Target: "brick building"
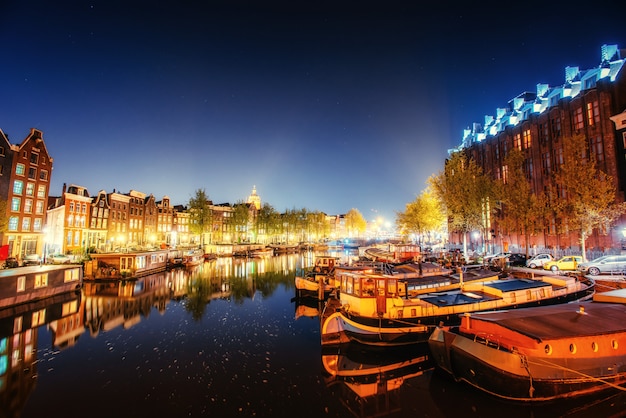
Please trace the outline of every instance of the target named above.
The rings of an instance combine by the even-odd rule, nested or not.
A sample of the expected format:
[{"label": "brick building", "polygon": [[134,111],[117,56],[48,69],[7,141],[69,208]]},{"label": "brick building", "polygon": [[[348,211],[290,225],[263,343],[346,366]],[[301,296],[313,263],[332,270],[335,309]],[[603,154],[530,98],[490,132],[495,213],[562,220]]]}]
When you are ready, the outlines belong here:
[{"label": "brick building", "polygon": [[[598,67],[587,70],[571,67],[565,68],[565,83],[554,88],[546,84],[538,84],[535,92],[525,92],[511,99],[506,107],[497,109],[495,116],[486,116],[483,124],[474,124],[472,128],[465,131],[463,141],[459,148],[466,150],[483,169],[497,179],[502,179],[506,169],[503,162],[508,150],[515,148],[520,149],[525,157],[524,170],[534,193],[543,193],[550,184],[553,172],[563,161],[563,137],[582,135],[588,140],[589,152],[594,154],[599,168],[612,177],[617,190],[616,200],[622,203],[625,199],[626,177],[626,126],[624,114],[626,107],[626,76],[623,71],[625,50],[620,51],[616,45],[604,45],[601,49],[601,61]],[[560,220],[551,214],[544,222],[544,232],[531,236],[529,246],[534,249],[548,248],[559,249],[567,248],[580,249],[578,234],[560,227]],[[525,238],[516,231],[506,231],[500,228],[497,219],[492,219],[490,235],[481,238],[483,248],[499,250],[508,247],[525,248]],[[610,231],[594,231],[587,241],[587,248],[619,248],[626,231],[626,218],[622,217]],[[460,237],[451,234],[450,243],[461,242]]]}]

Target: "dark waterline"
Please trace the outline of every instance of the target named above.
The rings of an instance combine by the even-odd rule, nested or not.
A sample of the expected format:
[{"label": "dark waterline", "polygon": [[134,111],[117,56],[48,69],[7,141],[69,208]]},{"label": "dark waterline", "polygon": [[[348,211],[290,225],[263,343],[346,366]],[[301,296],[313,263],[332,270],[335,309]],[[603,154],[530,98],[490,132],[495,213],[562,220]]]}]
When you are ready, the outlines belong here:
[{"label": "dark waterline", "polygon": [[[330,376],[323,367],[341,354],[344,359],[381,366],[408,361],[423,355],[424,346],[401,350],[370,350],[354,347],[340,351],[321,349],[317,302],[300,303],[296,301],[293,280],[296,271],[312,264],[314,255],[307,253],[248,260],[226,258],[206,263],[191,270],[176,270],[126,282],[86,283],[81,295],[69,295],[40,304],[25,312],[0,314],[1,338],[28,346],[30,341],[35,354],[14,367],[8,352],[9,371],[2,378],[0,390],[0,417],[202,417],[347,417],[351,416],[480,417],[502,416],[504,410],[509,417],[550,417],[625,416],[626,396],[622,394],[606,399],[555,404],[550,406],[522,406],[501,402],[456,383],[434,371],[429,360],[390,370],[382,374],[341,379]],[[24,327],[45,307],[46,323],[29,332],[13,333],[16,316],[24,316]]]}]

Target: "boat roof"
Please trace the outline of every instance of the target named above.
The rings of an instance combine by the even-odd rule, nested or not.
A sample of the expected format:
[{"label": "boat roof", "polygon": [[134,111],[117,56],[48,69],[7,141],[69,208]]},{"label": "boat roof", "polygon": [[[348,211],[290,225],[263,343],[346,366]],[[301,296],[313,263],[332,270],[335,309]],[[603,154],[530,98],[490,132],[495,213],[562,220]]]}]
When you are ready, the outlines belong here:
[{"label": "boat roof", "polygon": [[495,288],[503,292],[507,292],[538,288],[543,287],[549,287],[552,285],[550,283],[538,280],[516,279],[508,279],[506,280],[502,280],[490,282],[488,284],[489,287]]},{"label": "boat roof", "polygon": [[[440,307],[445,306],[451,306],[467,304],[496,299],[501,297],[474,290],[469,292],[458,290],[453,291],[437,293],[437,292],[420,297],[424,301]],[[514,279],[506,279],[504,280],[495,280],[483,283],[485,287],[491,287],[505,292],[509,292],[551,286],[549,283],[536,280]]]},{"label": "boat roof", "polygon": [[[473,313],[471,315],[472,320],[494,323],[540,341],[552,339],[567,338],[613,333],[626,332],[626,304],[620,303],[609,303],[589,301],[576,303],[567,303],[555,305],[500,311]],[[474,326],[478,325],[474,322]]]},{"label": "boat roof", "polygon": [[432,293],[422,297],[420,299],[439,307],[448,306],[455,306],[480,302],[495,299],[500,299],[499,297],[480,292],[465,292],[453,291],[451,292]]}]

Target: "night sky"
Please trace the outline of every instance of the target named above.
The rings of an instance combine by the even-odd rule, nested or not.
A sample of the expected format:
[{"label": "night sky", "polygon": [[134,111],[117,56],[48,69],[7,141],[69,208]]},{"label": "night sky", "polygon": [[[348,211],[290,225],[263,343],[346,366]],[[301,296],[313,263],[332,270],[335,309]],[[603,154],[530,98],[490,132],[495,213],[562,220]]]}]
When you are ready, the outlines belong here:
[{"label": "night sky", "polygon": [[460,144],[464,129],[492,114],[523,91],[536,91],[536,84],[562,85],[566,66],[598,67],[603,43],[626,48],[625,2],[498,2],[295,1],[273,2],[259,1],[3,1],[0,6],[1,72],[0,128],[18,145],[33,128],[41,129],[54,165],[50,195],[60,195],[63,183],[86,186],[93,196],[100,190],[127,192],[131,189],[154,194],[158,201],[166,194],[174,204],[186,204],[198,189],[204,189],[214,203],[245,201],[255,184],[261,199],[280,211],[299,207],[338,215],[356,207],[368,220],[380,216],[390,221],[424,190],[428,176],[441,170],[448,150]]}]

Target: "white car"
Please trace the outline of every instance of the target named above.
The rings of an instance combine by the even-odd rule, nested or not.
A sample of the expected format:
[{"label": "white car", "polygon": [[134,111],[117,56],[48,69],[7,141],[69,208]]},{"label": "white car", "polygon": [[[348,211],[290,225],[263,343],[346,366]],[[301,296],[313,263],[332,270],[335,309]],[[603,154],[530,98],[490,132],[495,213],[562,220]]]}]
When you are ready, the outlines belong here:
[{"label": "white car", "polygon": [[67,264],[71,262],[71,258],[68,256],[64,254],[56,254],[47,257],[47,261],[52,264]]},{"label": "white car", "polygon": [[542,253],[534,256],[530,258],[526,261],[526,267],[533,268],[541,267],[546,263],[551,261],[555,261],[552,255],[547,253]]}]

